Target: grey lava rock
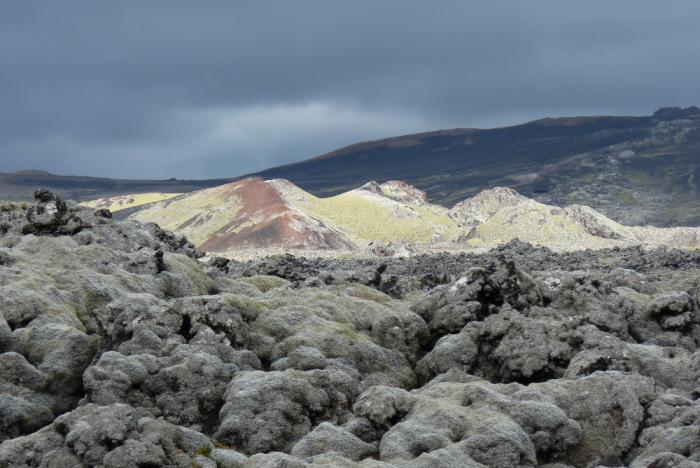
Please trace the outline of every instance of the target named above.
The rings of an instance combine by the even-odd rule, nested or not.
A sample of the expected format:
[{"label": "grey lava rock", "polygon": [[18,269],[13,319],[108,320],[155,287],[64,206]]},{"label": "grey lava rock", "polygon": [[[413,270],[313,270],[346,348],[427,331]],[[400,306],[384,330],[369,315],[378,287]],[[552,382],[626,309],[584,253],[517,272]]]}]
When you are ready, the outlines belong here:
[{"label": "grey lava rock", "polygon": [[354,435],[340,427],[325,422],[320,424],[312,431],[295,444],[290,453],[299,458],[305,458],[328,453],[335,453],[344,458],[354,461],[359,461],[368,457],[377,452],[377,447],[362,441]]},{"label": "grey lava rock", "polygon": [[327,360],[323,354],[315,348],[303,346],[290,352],[287,358],[287,365],[292,368],[300,370],[304,370],[321,369],[325,368],[327,364]]},{"label": "grey lava rock", "polygon": [[305,259],[288,255],[243,263],[217,258],[204,264],[192,243],[153,224],[113,220],[108,211],[88,209],[40,190],[32,207],[11,206],[0,211],[0,467],[156,467],[371,467],[598,466],[696,466],[700,461],[700,253],[630,248],[560,254],[515,241],[486,254],[441,254],[375,259]]},{"label": "grey lava rock", "polygon": [[300,439],[313,429],[313,420],[324,420],[342,424],[351,417],[350,407],[355,395],[358,382],[346,373],[338,370],[317,370],[304,372],[293,370],[288,370],[281,372],[241,372],[234,377],[226,391],[226,402],[220,412],[221,423],[215,438],[247,454],[280,450],[287,451]]},{"label": "grey lava rock", "polygon": [[[211,443],[205,436],[194,437],[190,431],[156,419],[146,413],[142,413],[124,404],[101,406],[89,404],[59,417],[50,425],[33,434],[8,441],[0,445],[0,466],[97,466],[114,467],[139,466],[169,466],[190,468],[197,451],[207,451]],[[199,441],[204,446],[193,448],[193,440]]]}]

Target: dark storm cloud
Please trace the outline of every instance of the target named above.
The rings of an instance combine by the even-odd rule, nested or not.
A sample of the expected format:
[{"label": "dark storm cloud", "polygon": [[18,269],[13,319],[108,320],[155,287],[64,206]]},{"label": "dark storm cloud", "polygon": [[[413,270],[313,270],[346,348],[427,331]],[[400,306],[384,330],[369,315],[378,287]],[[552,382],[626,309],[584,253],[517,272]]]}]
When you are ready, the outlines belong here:
[{"label": "dark storm cloud", "polygon": [[0,8],[0,170],[39,168],[57,172],[123,177],[210,177],[231,176],[311,156],[365,139],[446,127],[503,125],[548,115],[587,114],[646,114],[661,106],[696,104],[700,63],[700,3],[694,0],[667,2],[631,0],[582,2],[554,1],[331,1],[66,1],[58,2],[4,2]]}]

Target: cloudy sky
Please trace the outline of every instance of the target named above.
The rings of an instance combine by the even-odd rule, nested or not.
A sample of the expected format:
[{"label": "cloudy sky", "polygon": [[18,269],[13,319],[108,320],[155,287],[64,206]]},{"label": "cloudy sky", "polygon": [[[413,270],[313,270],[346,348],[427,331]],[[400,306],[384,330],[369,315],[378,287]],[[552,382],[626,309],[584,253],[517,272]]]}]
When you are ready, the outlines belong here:
[{"label": "cloudy sky", "polygon": [[58,173],[136,178],[205,178],[233,176],[284,163],[305,159],[359,141],[441,128],[502,126],[545,116],[596,114],[649,114],[659,106],[700,104],[700,3],[696,1],[603,0],[580,2],[557,0],[519,1],[378,0],[182,1],[175,0],[53,1],[21,1],[0,3],[0,172],[34,168]]}]

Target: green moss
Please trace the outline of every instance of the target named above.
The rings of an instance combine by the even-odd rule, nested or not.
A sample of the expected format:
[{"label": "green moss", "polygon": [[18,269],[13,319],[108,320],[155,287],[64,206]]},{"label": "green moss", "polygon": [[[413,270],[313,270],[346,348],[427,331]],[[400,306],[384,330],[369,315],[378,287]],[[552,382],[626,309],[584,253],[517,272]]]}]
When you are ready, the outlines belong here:
[{"label": "green moss", "polygon": [[161,278],[161,291],[164,298],[172,298],[178,296],[177,286],[174,279],[171,275],[161,275],[160,280]]},{"label": "green moss", "polygon": [[269,291],[275,288],[284,287],[290,283],[285,279],[273,276],[257,275],[255,276],[241,278],[242,282],[255,286],[259,291],[264,293]]},{"label": "green moss", "polygon": [[411,372],[411,373],[407,375],[402,379],[402,383],[407,390],[415,389],[419,386],[418,383],[418,379],[417,375],[413,372]]},{"label": "green moss", "polygon": [[203,447],[200,447],[195,451],[195,455],[198,455],[206,457],[210,457],[211,453],[211,448],[207,446]]},{"label": "green moss", "polygon": [[329,328],[332,333],[341,336],[351,339],[352,341],[367,340],[369,339],[367,337],[357,332],[354,327],[349,325],[336,322],[332,322]]},{"label": "green moss", "polygon": [[619,194],[619,198],[622,205],[629,206],[635,205],[636,201],[633,196],[633,192],[629,190],[621,190]]},{"label": "green moss", "polygon": [[21,210],[25,211],[29,208],[29,204],[25,202],[19,204],[17,203],[5,201],[0,201],[0,212],[4,212],[17,211]]},{"label": "green moss", "polygon": [[448,216],[425,207],[413,206],[409,208],[396,204],[401,210],[394,210],[390,201],[386,205],[356,193],[346,193],[337,196],[323,199],[315,198],[309,199],[309,208],[312,213],[337,225],[345,227],[355,236],[364,240],[377,240],[382,241],[403,240],[417,242],[428,242],[432,240],[437,228],[443,231],[447,231],[447,236],[454,235],[458,229],[457,225]]},{"label": "green moss", "polygon": [[186,280],[185,282],[178,285],[175,284],[174,278],[167,278],[171,275],[163,274],[159,275],[164,283],[163,289],[165,297],[176,297],[179,295],[178,288],[185,286],[188,281],[197,294],[206,294],[215,287],[215,283],[202,269],[196,261],[183,255],[165,253],[164,261],[166,268],[165,273],[172,272]]},{"label": "green moss", "polygon": [[384,305],[389,303],[393,300],[389,296],[376,290],[372,288],[360,285],[353,285],[353,286],[345,288],[348,295],[353,297],[378,303]]}]

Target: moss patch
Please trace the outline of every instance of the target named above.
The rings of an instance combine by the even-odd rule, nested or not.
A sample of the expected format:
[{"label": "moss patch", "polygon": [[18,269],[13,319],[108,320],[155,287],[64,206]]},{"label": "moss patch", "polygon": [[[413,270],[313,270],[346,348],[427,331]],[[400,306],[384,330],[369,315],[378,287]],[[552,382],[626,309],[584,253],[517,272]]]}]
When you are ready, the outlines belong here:
[{"label": "moss patch", "polygon": [[273,276],[256,275],[249,277],[241,278],[240,281],[254,286],[260,291],[264,293],[276,288],[287,286],[290,283],[285,279]]},{"label": "moss patch", "polygon": [[315,215],[336,225],[345,227],[351,234],[360,239],[385,241],[402,240],[426,243],[432,241],[436,233],[441,234],[446,238],[455,237],[459,229],[455,222],[446,215],[426,207],[420,206],[404,205],[391,201],[383,203],[357,193],[350,192],[333,197],[322,199],[314,197],[310,199],[308,208]]}]

